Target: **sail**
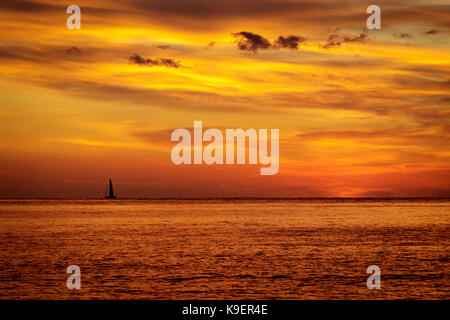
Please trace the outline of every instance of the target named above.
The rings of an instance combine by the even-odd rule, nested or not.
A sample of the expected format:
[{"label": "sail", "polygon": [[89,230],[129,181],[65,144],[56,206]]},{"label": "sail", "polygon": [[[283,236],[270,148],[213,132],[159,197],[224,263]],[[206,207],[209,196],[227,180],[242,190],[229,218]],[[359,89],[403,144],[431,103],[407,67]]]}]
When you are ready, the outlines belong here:
[{"label": "sail", "polygon": [[111,179],[109,179],[109,187],[108,194],[104,197],[107,199],[114,199],[117,197],[114,194],[113,187]]},{"label": "sail", "polygon": [[109,196],[113,197],[114,196],[113,187],[111,179],[109,179]]}]

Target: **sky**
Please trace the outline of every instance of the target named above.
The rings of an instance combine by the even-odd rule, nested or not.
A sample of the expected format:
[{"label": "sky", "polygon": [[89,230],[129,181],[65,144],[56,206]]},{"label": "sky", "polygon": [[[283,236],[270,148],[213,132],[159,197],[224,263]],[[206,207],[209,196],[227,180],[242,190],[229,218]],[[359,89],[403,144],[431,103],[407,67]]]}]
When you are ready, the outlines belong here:
[{"label": "sky", "polygon": [[[450,1],[395,0],[370,2],[363,1],[243,0],[146,0],[110,1],[10,0],[0,2],[0,198],[103,197],[108,178],[112,177],[118,197],[450,197]],[[202,120],[204,128],[280,129],[279,173],[271,176],[260,176],[260,165],[174,165],[171,160],[171,132],[178,128],[192,129],[195,120]],[[367,8],[371,3],[381,6],[381,30],[366,30]],[[66,8],[73,3],[81,7],[81,30],[68,30]]]}]

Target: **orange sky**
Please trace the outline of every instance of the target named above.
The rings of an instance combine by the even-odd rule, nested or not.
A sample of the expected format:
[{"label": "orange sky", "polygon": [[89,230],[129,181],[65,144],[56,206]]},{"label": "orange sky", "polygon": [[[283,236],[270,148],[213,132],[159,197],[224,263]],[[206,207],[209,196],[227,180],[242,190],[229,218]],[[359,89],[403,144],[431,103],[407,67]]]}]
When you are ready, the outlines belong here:
[{"label": "orange sky", "polygon": [[[84,1],[37,0],[32,1],[4,1],[0,3],[0,197],[102,197],[107,179],[111,176],[119,197],[185,197],[260,196],[288,197],[383,196],[450,196],[450,1],[393,0],[376,2],[382,9],[382,30],[364,31],[368,3],[363,1],[226,0],[142,0],[118,1],[94,0]],[[276,176],[261,176],[258,165],[177,166],[171,163],[170,152],[175,143],[170,141],[170,133],[176,128],[192,128],[194,120],[202,120],[205,128],[280,128],[280,169]],[[71,3],[81,6],[82,30],[67,30],[66,9]],[[296,36],[290,47],[275,41],[280,37]],[[243,32],[264,40],[263,44],[246,39]],[[239,46],[239,40],[254,46],[252,51]],[[129,59],[136,54],[144,60]],[[264,46],[264,41],[277,45]]]}]

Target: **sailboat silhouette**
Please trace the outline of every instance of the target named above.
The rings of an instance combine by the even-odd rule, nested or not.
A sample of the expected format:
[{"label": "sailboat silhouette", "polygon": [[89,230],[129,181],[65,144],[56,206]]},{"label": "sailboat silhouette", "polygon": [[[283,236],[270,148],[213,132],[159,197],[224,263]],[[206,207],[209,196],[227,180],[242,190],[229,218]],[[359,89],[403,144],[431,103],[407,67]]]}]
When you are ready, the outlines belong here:
[{"label": "sailboat silhouette", "polygon": [[116,196],[114,195],[112,182],[110,177],[109,182],[109,187],[108,194],[105,195],[105,199],[116,199]]}]

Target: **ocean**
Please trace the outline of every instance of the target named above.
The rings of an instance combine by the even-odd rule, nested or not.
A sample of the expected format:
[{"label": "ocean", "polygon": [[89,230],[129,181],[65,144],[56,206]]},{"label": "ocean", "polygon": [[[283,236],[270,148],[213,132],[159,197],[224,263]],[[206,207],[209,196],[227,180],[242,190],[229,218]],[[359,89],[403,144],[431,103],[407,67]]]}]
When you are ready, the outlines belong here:
[{"label": "ocean", "polygon": [[[217,199],[199,200],[0,200],[0,299],[449,299],[450,200],[409,199]],[[381,271],[381,289],[368,290],[366,268],[371,265],[378,265]],[[70,275],[66,271],[69,265],[79,266],[81,273],[81,289],[68,290],[65,282]]]}]

